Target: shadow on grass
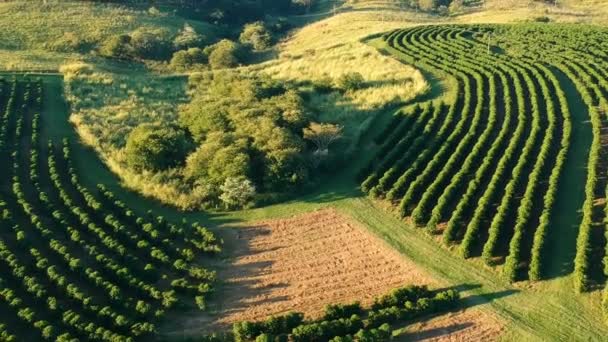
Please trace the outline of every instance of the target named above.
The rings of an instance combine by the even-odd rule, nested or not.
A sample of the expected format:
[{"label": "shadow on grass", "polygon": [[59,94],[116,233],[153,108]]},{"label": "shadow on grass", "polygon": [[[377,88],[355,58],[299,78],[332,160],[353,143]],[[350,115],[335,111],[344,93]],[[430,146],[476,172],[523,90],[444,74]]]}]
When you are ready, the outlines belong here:
[{"label": "shadow on grass", "polygon": [[437,339],[474,326],[476,324],[469,322],[459,323],[447,326],[434,328],[429,329],[417,332],[409,333],[407,332],[400,335],[395,338],[394,341],[423,341],[431,339]]},{"label": "shadow on grass", "polygon": [[589,151],[592,141],[592,129],[589,119],[589,112],[574,84],[565,74],[556,68],[552,68],[566,95],[570,112],[572,116],[571,144],[566,159],[561,177],[558,184],[555,205],[550,221],[552,225],[547,236],[547,246],[545,254],[550,256],[544,275],[549,279],[561,277],[572,273],[574,269],[574,260],[576,253],[576,242],[582,218],[581,208],[585,199],[585,186],[587,178],[586,170]]},{"label": "shadow on grass", "polygon": [[[406,341],[419,340],[431,338],[436,338],[449,335],[460,330],[462,330],[472,326],[472,323],[466,322],[453,325],[447,327],[432,329],[423,332],[407,333],[407,327],[420,322],[426,322],[437,317],[482,305],[488,304],[498,299],[504,298],[519,292],[519,290],[510,289],[496,292],[471,295],[461,298],[461,304],[449,311],[423,316],[413,320],[408,321],[393,327],[394,330],[402,330],[395,338],[394,341]],[[475,290],[481,288],[481,284],[462,284],[454,286],[436,290],[437,292],[452,289],[462,292],[470,290]]]}]

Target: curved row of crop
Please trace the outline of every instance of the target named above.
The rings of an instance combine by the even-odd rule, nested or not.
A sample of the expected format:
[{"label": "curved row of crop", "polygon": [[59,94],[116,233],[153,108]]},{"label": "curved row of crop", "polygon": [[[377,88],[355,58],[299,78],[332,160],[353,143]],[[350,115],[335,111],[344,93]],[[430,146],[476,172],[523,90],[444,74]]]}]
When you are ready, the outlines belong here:
[{"label": "curved row of crop", "polygon": [[[492,263],[493,259],[496,255],[499,239],[503,237],[507,234],[505,224],[506,221],[516,203],[515,197],[518,188],[522,187],[524,183],[526,167],[531,160],[532,153],[542,133],[540,126],[540,104],[539,95],[529,74],[523,68],[519,69],[530,93],[532,117],[531,124],[531,131],[512,173],[512,177],[506,185],[504,194],[496,213],[491,222],[488,232],[488,238],[483,248],[482,257],[486,263]],[[470,256],[471,246],[463,241],[461,247],[461,251],[465,257]]]},{"label": "curved row of crop", "polygon": [[601,122],[598,111],[594,106],[593,90],[582,81],[580,76],[585,73],[579,68],[569,63],[566,59],[553,63],[573,81],[583,100],[587,104],[592,125],[593,139],[589,154],[589,158],[587,168],[587,181],[585,187],[585,199],[582,210],[583,215],[577,239],[577,243],[576,254],[574,262],[574,285],[577,292],[587,291],[591,286],[590,273],[591,233],[594,213],[593,204],[595,198],[598,179],[597,171],[601,146],[600,135]]},{"label": "curved row of crop", "polygon": [[549,178],[548,190],[545,194],[544,199],[544,205],[538,225],[534,234],[530,265],[528,275],[531,280],[539,280],[543,278],[543,269],[544,261],[547,257],[545,254],[545,248],[547,236],[549,232],[550,219],[553,212],[553,207],[555,203],[558,184],[569,148],[570,144],[570,139],[572,127],[571,116],[568,105],[566,95],[561,87],[555,75],[547,68],[541,65],[539,68],[550,82],[550,92],[554,94],[557,98],[559,103],[559,110],[562,114],[562,136],[559,148],[559,152]]},{"label": "curved row of crop", "polygon": [[527,229],[530,229],[529,225],[534,206],[534,198],[538,189],[541,185],[541,179],[543,170],[550,161],[550,155],[552,147],[555,141],[556,125],[556,113],[545,78],[537,69],[531,69],[532,73],[536,81],[540,83],[543,98],[545,99],[545,110],[549,123],[543,140],[542,141],[540,151],[536,158],[536,161],[530,174],[525,192],[518,209],[514,232],[509,245],[509,251],[505,261],[503,272],[507,278],[512,281],[517,280],[518,276],[519,267],[523,257],[521,247]]}]

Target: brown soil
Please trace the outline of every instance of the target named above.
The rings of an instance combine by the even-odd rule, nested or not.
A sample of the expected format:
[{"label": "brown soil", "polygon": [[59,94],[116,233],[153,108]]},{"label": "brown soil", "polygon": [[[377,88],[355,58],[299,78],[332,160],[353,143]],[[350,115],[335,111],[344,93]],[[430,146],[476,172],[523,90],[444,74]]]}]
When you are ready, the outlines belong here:
[{"label": "brown soil", "polygon": [[215,322],[221,325],[237,321],[262,319],[271,315],[284,313],[292,310],[303,312],[310,318],[318,317],[326,304],[351,302],[359,299],[364,304],[370,304],[373,298],[394,288],[408,284],[434,284],[433,280],[412,263],[405,260],[382,242],[331,209],[327,209],[290,218],[259,222],[253,226],[240,229],[237,237],[239,241],[234,252],[236,256],[230,267],[219,272],[218,277],[227,281],[222,292],[227,295],[223,299],[222,316]]},{"label": "brown soil", "polygon": [[[246,320],[261,320],[273,315],[294,311],[302,312],[309,318],[318,318],[322,313],[325,305],[361,301],[363,305],[369,305],[374,298],[394,288],[410,284],[426,284],[433,288],[442,286],[414,264],[392,249],[385,243],[332,209],[325,209],[288,218],[258,222],[250,226],[231,229],[235,235],[227,240],[231,257],[229,262],[219,265],[218,276],[224,283],[220,285],[210,308],[211,313],[189,317],[173,328],[181,334],[188,335],[213,330],[226,329],[234,322]],[[455,329],[454,334],[466,336],[478,331],[491,331],[477,328],[480,324],[477,316],[484,317],[480,310],[469,309],[464,312],[452,313],[444,318],[433,319],[429,324],[435,324],[439,327],[466,324],[464,328]],[[453,335],[446,330],[448,336]]]}]

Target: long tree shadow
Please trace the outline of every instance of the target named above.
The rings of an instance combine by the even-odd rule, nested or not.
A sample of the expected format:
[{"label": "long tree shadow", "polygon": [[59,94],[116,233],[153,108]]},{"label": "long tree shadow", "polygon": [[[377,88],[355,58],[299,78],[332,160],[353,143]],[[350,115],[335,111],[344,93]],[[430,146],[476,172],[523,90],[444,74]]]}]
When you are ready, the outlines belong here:
[{"label": "long tree shadow", "polygon": [[[516,294],[520,290],[510,289],[502,291],[470,295],[461,299],[461,304],[449,311],[423,316],[397,325],[392,328],[395,330],[402,330],[407,327],[417,323],[426,322],[435,318],[449,314],[467,310],[477,306],[488,304],[496,300]],[[428,330],[427,332],[407,333],[402,333],[395,338],[396,341],[403,341],[420,340],[421,336],[428,338],[446,336],[469,327],[474,323],[465,322],[442,328]],[[482,286],[478,284],[462,284],[436,290],[437,291],[451,289],[462,291],[474,290]],[[416,338],[412,337],[419,336]]]},{"label": "long tree shadow", "polygon": [[441,327],[433,328],[417,332],[409,333],[405,333],[398,336],[394,341],[422,341],[432,339],[438,339],[475,326],[475,324],[471,322],[466,322],[464,323],[459,323],[447,326],[448,327]]}]

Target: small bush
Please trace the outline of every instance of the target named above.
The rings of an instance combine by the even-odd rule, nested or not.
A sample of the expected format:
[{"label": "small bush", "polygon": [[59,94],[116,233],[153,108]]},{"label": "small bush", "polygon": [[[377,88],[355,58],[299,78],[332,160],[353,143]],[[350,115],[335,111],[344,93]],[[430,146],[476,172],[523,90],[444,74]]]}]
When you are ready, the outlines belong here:
[{"label": "small bush", "polygon": [[334,82],[332,78],[328,76],[325,76],[325,77],[312,81],[312,84],[313,90],[319,93],[328,93],[332,91],[333,91],[334,85],[333,87]]},{"label": "small bush", "polygon": [[172,52],[172,43],[168,31],[160,29],[155,29],[139,28],[130,35],[131,37],[130,43],[133,49],[134,56],[144,59],[163,60],[168,59]]},{"label": "small bush", "polygon": [[546,16],[539,16],[541,17],[536,17],[532,20],[534,20],[534,22],[545,23],[551,22],[551,18]]},{"label": "small bush", "polygon": [[130,44],[131,40],[131,37],[127,35],[114,35],[104,40],[99,48],[99,52],[101,56],[112,58],[116,58],[123,59],[130,58],[132,54],[132,48]]},{"label": "small bush", "polygon": [[173,45],[176,50],[182,50],[199,47],[203,44],[206,39],[204,35],[200,34],[190,25],[186,23],[183,28],[173,40]]},{"label": "small bush", "polygon": [[238,65],[240,61],[240,48],[238,44],[229,40],[225,39],[219,42],[204,49],[204,53],[208,54],[208,58],[210,66],[214,69],[230,68],[234,67]]},{"label": "small bush", "polygon": [[364,78],[360,73],[356,72],[351,72],[345,74],[338,78],[337,83],[337,87],[345,91],[351,91],[359,89],[363,87],[364,83]]},{"label": "small bush", "polygon": [[207,55],[199,48],[191,48],[187,50],[181,50],[174,53],[172,58],[170,62],[170,66],[175,70],[180,71],[187,70],[197,66],[200,67],[206,64],[208,60]]},{"label": "small bush", "polygon": [[358,315],[362,313],[362,308],[359,302],[355,302],[350,304],[329,304],[325,307],[325,311],[324,320],[333,320],[341,318],[346,318],[356,314]]},{"label": "small bush", "polygon": [[265,26],[263,22],[258,21],[245,25],[245,26],[241,34],[240,33],[239,41],[244,44],[248,44],[252,46],[254,50],[262,50],[266,49],[270,47],[272,41],[272,37],[270,33]]},{"label": "small bush", "polygon": [[62,37],[61,37],[50,44],[49,48],[54,51],[63,52],[84,52],[90,44],[73,32],[65,32]]}]

